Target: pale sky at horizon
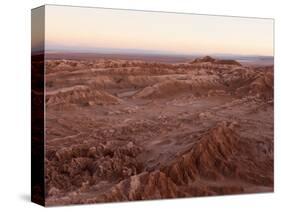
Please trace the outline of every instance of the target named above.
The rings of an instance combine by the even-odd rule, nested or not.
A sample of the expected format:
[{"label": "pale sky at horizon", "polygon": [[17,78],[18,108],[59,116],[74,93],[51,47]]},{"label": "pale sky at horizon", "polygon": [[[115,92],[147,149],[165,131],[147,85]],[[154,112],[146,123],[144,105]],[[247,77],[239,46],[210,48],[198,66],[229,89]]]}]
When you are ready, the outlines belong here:
[{"label": "pale sky at horizon", "polygon": [[104,9],[92,8],[59,6],[47,5],[45,13],[46,17],[45,26],[45,30],[46,50],[58,50],[62,48],[74,51],[78,49],[90,50],[94,48],[127,49],[133,49],[161,51],[182,54],[213,54],[217,53],[224,54],[263,55],[273,56],[273,19],[244,18],[202,15],[168,13]]}]

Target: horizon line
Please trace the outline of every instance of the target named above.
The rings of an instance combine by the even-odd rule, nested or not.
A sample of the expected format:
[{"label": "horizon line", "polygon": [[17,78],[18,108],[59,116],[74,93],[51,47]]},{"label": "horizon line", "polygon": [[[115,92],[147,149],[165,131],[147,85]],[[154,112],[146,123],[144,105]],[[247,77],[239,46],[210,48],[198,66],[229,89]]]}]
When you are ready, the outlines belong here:
[{"label": "horizon line", "polygon": [[62,53],[93,54],[102,54],[107,55],[105,54],[126,55],[152,55],[173,56],[200,56],[204,55],[223,56],[231,56],[256,57],[270,57],[274,58],[274,55],[258,54],[228,53],[217,52],[209,53],[197,52],[183,53],[170,51],[166,51],[147,49],[129,49],[123,48],[125,49],[113,48],[105,48],[87,49],[77,49],[79,50],[71,49],[48,49],[44,48],[37,50],[36,51],[34,47],[34,51],[32,48],[32,52],[40,52],[44,51],[46,53]]}]

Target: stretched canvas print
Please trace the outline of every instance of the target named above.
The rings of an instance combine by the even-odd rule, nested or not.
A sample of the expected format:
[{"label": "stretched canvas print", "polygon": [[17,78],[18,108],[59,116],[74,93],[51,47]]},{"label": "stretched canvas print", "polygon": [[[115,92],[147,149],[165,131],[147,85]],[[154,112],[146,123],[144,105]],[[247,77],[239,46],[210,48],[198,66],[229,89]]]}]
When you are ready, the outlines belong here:
[{"label": "stretched canvas print", "polygon": [[274,192],[274,147],[273,143],[274,115],[273,85],[274,79],[274,20],[259,18],[237,17],[113,9],[47,5],[32,10],[32,201],[46,206],[92,203],[99,203],[236,194]]}]

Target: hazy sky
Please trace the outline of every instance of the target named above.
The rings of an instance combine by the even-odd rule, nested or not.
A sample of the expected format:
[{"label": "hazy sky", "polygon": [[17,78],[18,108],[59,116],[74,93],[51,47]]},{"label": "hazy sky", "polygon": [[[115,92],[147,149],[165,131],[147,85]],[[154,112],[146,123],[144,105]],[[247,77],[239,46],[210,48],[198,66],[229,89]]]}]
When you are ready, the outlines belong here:
[{"label": "hazy sky", "polygon": [[201,53],[206,54],[219,53],[242,54],[267,55],[273,55],[273,19],[243,18],[185,14],[134,11],[73,7],[53,6],[49,5],[46,8],[45,37],[47,50],[87,50],[104,48],[117,49],[131,49],[148,50],[184,54]]}]

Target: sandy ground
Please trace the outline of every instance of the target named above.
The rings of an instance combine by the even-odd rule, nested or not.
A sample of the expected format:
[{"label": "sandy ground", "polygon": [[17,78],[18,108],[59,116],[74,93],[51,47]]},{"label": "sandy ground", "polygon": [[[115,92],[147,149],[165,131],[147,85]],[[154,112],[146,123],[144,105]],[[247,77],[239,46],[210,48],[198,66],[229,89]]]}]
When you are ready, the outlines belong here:
[{"label": "sandy ground", "polygon": [[46,187],[47,205],[54,205],[122,201],[215,195],[265,192],[273,192],[273,66],[243,66],[235,61],[226,61],[205,57],[190,62],[169,64],[134,60],[109,59],[83,60],[47,60],[46,87]]}]

